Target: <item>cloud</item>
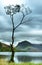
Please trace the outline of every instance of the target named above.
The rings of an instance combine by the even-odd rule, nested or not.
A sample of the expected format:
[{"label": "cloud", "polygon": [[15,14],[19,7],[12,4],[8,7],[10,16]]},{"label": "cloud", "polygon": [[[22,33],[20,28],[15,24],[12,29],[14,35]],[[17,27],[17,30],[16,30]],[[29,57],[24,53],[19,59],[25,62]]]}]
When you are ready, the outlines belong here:
[{"label": "cloud", "polygon": [[4,16],[0,16],[0,33],[1,31],[5,32],[3,31],[8,30],[8,27],[10,30],[10,26],[8,22],[7,23],[7,18],[6,20]]},{"label": "cloud", "polygon": [[28,22],[20,26],[17,30],[19,29],[19,31],[17,32],[15,32],[15,41],[19,41],[18,42],[23,40],[27,40],[31,42],[32,43],[38,44],[42,43],[42,39],[41,41],[42,37],[42,15],[35,15],[31,16],[32,18],[31,24],[30,22],[28,25]]},{"label": "cloud", "polygon": [[[41,15],[37,16],[39,15],[34,15],[30,17],[32,18],[32,20],[28,25],[28,22],[24,24],[23,24],[16,29],[15,34],[15,43],[18,43],[19,41],[26,40],[30,41],[32,43],[37,43],[35,44],[40,43],[42,42],[41,40],[42,36],[42,21],[41,23],[42,19],[41,17],[42,17]],[[8,42],[11,42],[11,40],[12,28],[10,26],[11,23],[10,22],[8,23],[7,19],[5,19],[2,15],[3,20],[1,19],[1,15],[0,17],[0,21],[1,21],[3,22],[0,22],[1,26],[0,28],[2,27],[3,32],[2,30],[1,32],[1,29],[0,30],[0,39]],[[4,20],[5,23],[3,23]],[[28,15],[27,18],[28,20]],[[17,21],[17,20],[16,19],[16,21]]]},{"label": "cloud", "polygon": [[32,0],[29,0],[29,6],[31,7],[33,15],[34,14],[42,14],[42,0],[34,0],[36,1]]},{"label": "cloud", "polygon": [[3,41],[11,42],[11,34],[13,33],[9,32],[5,31],[7,32],[1,32],[0,35],[0,39],[5,40]]},{"label": "cloud", "polygon": [[[32,13],[30,15],[28,15],[24,18],[24,21],[26,21],[27,22],[21,25],[15,30],[15,34],[14,34],[15,35],[15,43],[18,43],[19,41],[26,40],[30,41],[31,43],[34,43],[37,44],[38,42],[39,44],[42,43],[42,1],[41,0],[35,0],[35,1],[34,0],[27,1],[27,6],[29,1],[29,5],[31,7],[32,10]],[[1,5],[2,2],[0,3],[1,6],[0,6],[0,12],[1,14],[0,14],[0,40],[3,40],[7,42],[11,42],[11,36],[12,36],[12,23],[10,18],[11,17],[5,14],[5,11],[4,8],[3,8],[4,6],[2,6],[3,4]],[[18,13],[14,15],[14,24],[15,24],[15,26],[19,23],[19,24],[22,18],[22,14],[20,13],[18,14]],[[29,18],[32,19],[31,21],[28,21]],[[26,0],[25,0],[26,1]],[[2,7],[2,8],[1,8]],[[27,20],[27,21],[26,21]]]}]

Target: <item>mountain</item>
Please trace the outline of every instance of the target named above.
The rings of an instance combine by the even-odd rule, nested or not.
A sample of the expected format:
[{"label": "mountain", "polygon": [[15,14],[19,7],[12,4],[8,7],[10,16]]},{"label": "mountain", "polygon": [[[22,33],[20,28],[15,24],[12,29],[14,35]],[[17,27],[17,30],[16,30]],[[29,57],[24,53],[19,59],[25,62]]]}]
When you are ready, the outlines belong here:
[{"label": "mountain", "polygon": [[[28,41],[21,41],[23,42],[19,42],[18,45],[13,49],[18,52],[18,51],[21,52],[42,52],[42,44],[33,44]],[[11,50],[10,46],[1,42],[0,43],[0,52],[11,51]]]},{"label": "mountain", "polygon": [[5,44],[1,42],[0,43],[0,52],[7,51],[11,51],[11,50],[10,46]]},{"label": "mountain", "polygon": [[17,50],[19,51],[23,51],[34,52],[42,52],[42,44],[33,44],[27,41],[22,41],[21,43],[20,41],[16,47]]},{"label": "mountain", "polygon": [[19,42],[17,46],[18,48],[22,48],[23,49],[29,46],[31,46],[31,43],[27,41],[21,41],[23,42]]},{"label": "mountain", "polygon": [[41,50],[42,50],[42,44],[32,44],[32,46]]}]

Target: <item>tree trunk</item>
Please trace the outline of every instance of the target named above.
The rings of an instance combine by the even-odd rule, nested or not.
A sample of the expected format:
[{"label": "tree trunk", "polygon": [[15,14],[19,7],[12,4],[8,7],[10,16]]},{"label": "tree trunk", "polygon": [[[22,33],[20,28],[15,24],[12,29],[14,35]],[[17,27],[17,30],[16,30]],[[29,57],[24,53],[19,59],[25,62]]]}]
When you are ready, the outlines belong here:
[{"label": "tree trunk", "polygon": [[11,49],[12,53],[10,61],[13,62],[14,62],[14,52],[15,54],[13,46],[11,44]]},{"label": "tree trunk", "polygon": [[12,40],[11,49],[12,53],[10,61],[13,62],[14,62],[14,52],[15,54],[13,45],[14,43],[14,24],[13,19],[13,15],[11,16],[12,24],[12,28],[13,26],[12,31]]}]

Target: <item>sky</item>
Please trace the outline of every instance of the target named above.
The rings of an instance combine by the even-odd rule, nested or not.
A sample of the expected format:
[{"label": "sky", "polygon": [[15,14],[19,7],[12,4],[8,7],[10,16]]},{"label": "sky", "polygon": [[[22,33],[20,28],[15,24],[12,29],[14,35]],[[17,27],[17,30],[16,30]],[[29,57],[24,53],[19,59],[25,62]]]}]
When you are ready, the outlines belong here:
[{"label": "sky", "polygon": [[[15,36],[14,40],[15,40],[14,44],[16,45],[20,42],[26,40],[32,43],[33,44],[42,44],[42,0],[17,0],[19,1],[15,0],[0,0],[0,41],[5,43],[6,44],[10,45],[8,44],[10,44],[12,40],[11,41],[12,31],[12,26],[11,19],[9,15],[6,15],[4,8],[4,7],[8,5],[12,5],[13,4],[14,5],[19,4],[20,5],[24,4],[25,7],[29,7],[32,11],[32,13],[25,16],[24,20],[22,21],[26,21],[27,19],[27,22],[19,26],[15,31],[14,38]],[[15,26],[20,22],[22,18],[22,14],[21,13],[18,13],[14,14],[14,20]],[[33,20],[29,21],[28,20],[29,18]]]}]

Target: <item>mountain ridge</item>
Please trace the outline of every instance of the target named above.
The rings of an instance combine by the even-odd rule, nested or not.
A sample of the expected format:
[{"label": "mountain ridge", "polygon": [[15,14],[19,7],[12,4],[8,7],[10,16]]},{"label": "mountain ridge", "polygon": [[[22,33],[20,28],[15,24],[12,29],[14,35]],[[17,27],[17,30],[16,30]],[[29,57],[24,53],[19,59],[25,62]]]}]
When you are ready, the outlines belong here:
[{"label": "mountain ridge", "polygon": [[42,44],[32,44],[31,42],[27,41],[22,41],[21,43],[20,41],[16,47],[16,49],[23,51],[34,52],[38,51],[36,52],[42,52]]},{"label": "mountain ridge", "polygon": [[[26,41],[23,41],[19,42],[17,46],[14,48],[16,52],[42,52],[42,44],[32,44],[31,42],[24,40]],[[0,52],[5,52],[3,51],[7,52],[5,51],[11,51],[11,49],[10,45],[5,44],[1,42],[0,43]]]}]

